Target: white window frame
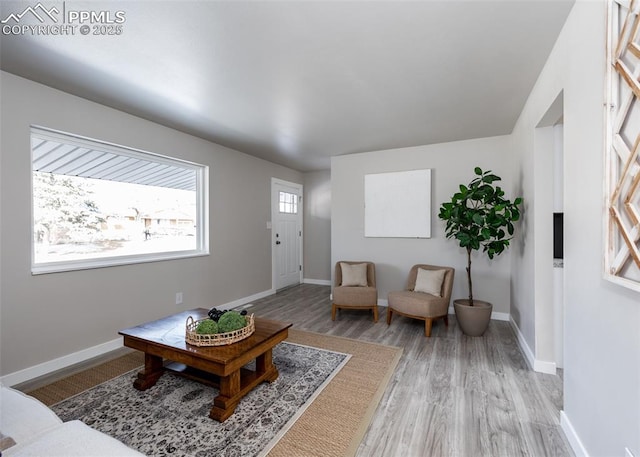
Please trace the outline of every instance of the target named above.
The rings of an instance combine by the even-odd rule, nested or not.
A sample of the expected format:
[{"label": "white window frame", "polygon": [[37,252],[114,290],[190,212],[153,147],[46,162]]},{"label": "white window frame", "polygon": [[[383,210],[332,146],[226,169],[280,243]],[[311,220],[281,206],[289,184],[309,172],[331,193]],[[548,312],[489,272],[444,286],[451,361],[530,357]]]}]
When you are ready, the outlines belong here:
[{"label": "white window frame", "polygon": [[[39,126],[31,126],[30,139],[35,137],[105,151],[110,153],[194,170],[196,179],[196,248],[192,250],[172,251],[95,258],[87,259],[35,263],[35,230],[33,176],[33,172],[30,173],[31,185],[30,189],[31,195],[30,203],[31,219],[30,229],[31,235],[31,270],[34,275],[41,274],[135,264],[203,256],[209,255],[209,219],[208,215],[209,175],[208,166],[129,147],[59,131]],[[33,152],[30,147],[31,155],[30,168],[33,164]]]}]

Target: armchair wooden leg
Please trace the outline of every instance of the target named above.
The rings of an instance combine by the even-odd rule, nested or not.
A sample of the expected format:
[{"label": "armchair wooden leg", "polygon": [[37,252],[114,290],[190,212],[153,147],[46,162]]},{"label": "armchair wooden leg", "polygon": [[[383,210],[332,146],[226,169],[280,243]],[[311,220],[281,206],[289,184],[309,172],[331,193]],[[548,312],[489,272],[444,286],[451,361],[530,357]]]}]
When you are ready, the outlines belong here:
[{"label": "armchair wooden leg", "polygon": [[427,318],[426,320],[425,318],[425,335],[426,337],[430,337],[431,335],[432,324],[433,320],[431,318]]},{"label": "armchair wooden leg", "polygon": [[373,308],[373,313],[374,323],[377,323],[378,321],[378,308],[376,304]]},{"label": "armchair wooden leg", "polygon": [[392,318],[392,311],[391,307],[387,307],[387,313],[386,320],[388,325],[390,325]]},{"label": "armchair wooden leg", "polygon": [[445,326],[449,327],[448,326],[449,324],[448,319],[448,315],[446,315],[444,316],[444,320]]},{"label": "armchair wooden leg", "polygon": [[335,321],[337,307],[335,303],[333,303],[332,306],[332,321]]}]

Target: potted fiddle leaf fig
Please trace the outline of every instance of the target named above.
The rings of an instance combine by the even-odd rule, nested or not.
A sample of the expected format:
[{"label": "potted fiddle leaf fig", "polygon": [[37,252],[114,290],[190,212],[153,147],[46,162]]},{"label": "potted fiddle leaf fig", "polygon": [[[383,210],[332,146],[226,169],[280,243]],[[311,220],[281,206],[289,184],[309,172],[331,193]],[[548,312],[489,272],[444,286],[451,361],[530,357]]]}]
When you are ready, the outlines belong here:
[{"label": "potted fiddle leaf fig", "polygon": [[457,240],[459,246],[467,251],[467,273],[469,298],[453,300],[457,321],[464,333],[470,336],[481,336],[485,332],[491,317],[492,303],[474,299],[473,294],[471,268],[472,252],[482,250],[491,260],[505,251],[514,235],[514,222],[519,220],[521,213],[519,206],[524,202],[520,196],[511,201],[505,197],[504,189],[494,184],[502,179],[490,171],[484,171],[479,167],[474,167],[475,177],[468,185],[460,185],[458,190],[448,202],[442,203],[439,212],[439,218],[446,222],[445,236]]}]

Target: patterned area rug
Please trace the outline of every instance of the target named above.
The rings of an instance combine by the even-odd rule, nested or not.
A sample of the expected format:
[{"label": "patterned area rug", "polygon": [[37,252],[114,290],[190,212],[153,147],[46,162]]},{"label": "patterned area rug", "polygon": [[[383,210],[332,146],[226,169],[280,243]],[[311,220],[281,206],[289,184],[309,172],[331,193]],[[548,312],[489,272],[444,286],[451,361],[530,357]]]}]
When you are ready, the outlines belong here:
[{"label": "patterned area rug", "polygon": [[222,424],[207,417],[218,389],[166,372],[151,389],[141,392],[132,387],[138,370],[127,373],[52,406],[53,410],[65,421],[79,419],[94,428],[114,437],[142,453],[152,456],[250,456],[265,455],[340,369],[345,365],[350,355],[289,343],[281,343],[273,349],[274,362],[279,370],[279,377],[274,383],[262,383],[241,400],[234,414]]}]

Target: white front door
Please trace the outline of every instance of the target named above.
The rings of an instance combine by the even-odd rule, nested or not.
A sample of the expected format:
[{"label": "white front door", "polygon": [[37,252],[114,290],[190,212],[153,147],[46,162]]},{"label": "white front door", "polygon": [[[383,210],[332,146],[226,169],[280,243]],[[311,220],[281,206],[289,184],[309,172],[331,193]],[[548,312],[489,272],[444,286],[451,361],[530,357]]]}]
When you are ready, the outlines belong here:
[{"label": "white front door", "polygon": [[272,179],[272,253],[274,272],[274,286],[276,290],[301,283],[302,273],[302,185],[279,180]]}]

